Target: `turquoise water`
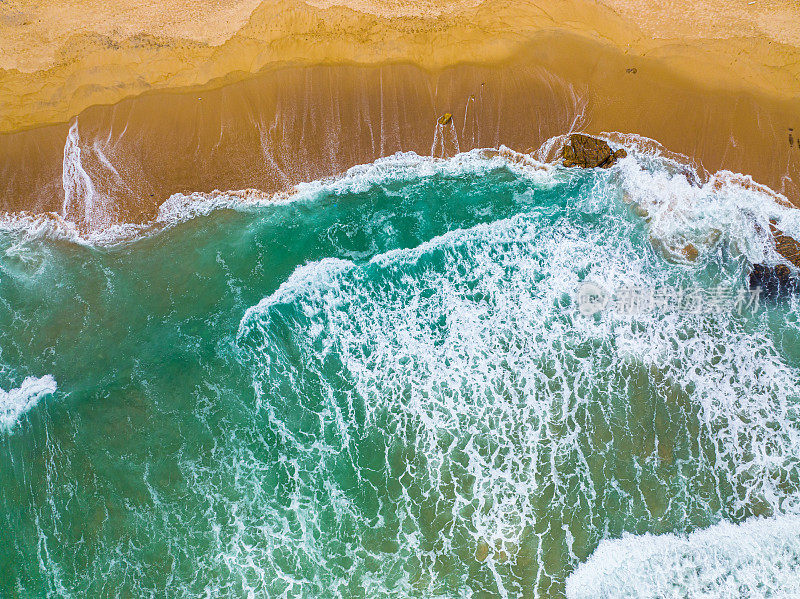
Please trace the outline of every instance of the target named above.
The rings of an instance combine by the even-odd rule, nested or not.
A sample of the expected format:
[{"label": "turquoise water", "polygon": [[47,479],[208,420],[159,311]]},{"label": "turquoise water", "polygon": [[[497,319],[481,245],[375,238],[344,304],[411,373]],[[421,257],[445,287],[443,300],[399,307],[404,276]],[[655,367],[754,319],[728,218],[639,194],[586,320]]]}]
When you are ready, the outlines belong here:
[{"label": "turquoise water", "polygon": [[[610,171],[572,171],[472,153],[444,161],[401,155],[352,171],[340,180],[302,186],[290,199],[245,205],[232,198],[120,242],[86,243],[58,232],[7,225],[0,237],[0,597],[547,597],[686,596],[702,587],[711,597],[780,596],[800,584],[800,351],[800,310],[795,297],[732,309],[580,312],[575,293],[584,282],[665,290],[743,289],[751,260],[774,259],[760,234],[772,216],[792,235],[800,222],[763,193],[723,178],[695,188],[666,158],[636,153]],[[659,579],[653,572],[664,555],[698,559],[713,543],[726,547],[711,570],[701,564]],[[761,541],[743,556],[727,522],[752,527]],[[654,543],[661,557],[640,561],[636,542]],[[699,248],[696,262],[673,251],[688,242]],[[592,554],[599,545],[622,564]],[[632,563],[639,578],[618,574]]]}]

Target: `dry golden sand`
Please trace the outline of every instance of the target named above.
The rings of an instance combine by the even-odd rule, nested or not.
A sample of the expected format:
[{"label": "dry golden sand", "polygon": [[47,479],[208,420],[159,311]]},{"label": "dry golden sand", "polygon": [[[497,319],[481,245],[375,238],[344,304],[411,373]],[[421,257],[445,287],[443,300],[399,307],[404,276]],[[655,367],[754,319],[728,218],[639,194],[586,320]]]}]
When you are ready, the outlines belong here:
[{"label": "dry golden sand", "polygon": [[64,199],[61,171],[66,133],[77,115],[83,162],[115,221],[148,219],[171,192],[254,187],[269,191],[328,175],[399,150],[431,153],[439,114],[450,111],[455,116],[445,135],[462,150],[504,144],[522,151],[575,127],[591,132],[618,131],[647,135],[694,159],[711,171],[725,168],[750,175],[797,200],[800,144],[789,145],[789,128],[800,134],[800,5],[796,2],[708,0],[653,3],[633,0],[514,2],[354,0],[347,7],[325,0],[307,2],[239,0],[222,5],[186,0],[154,2],[24,2],[1,0],[0,9],[0,137],[0,210],[59,210]]},{"label": "dry golden sand", "polygon": [[500,0],[459,0],[400,2],[389,0],[356,0],[346,3],[327,0],[311,0],[309,4],[293,0],[234,0],[223,5],[192,0],[137,1],[84,0],[73,2],[2,0],[0,8],[0,131],[10,131],[45,123],[66,121],[90,105],[113,102],[148,90],[197,85],[254,72],[270,66],[348,62],[371,65],[404,60],[426,68],[439,68],[463,61],[488,63],[506,59],[542,31],[562,30],[613,45],[628,55],[657,57],[675,69],[707,83],[756,88],[777,95],[797,97],[800,72],[800,3],[783,0],[758,0],[752,4],[742,0],[699,0],[655,3],[638,0],[550,0],[541,3]]}]

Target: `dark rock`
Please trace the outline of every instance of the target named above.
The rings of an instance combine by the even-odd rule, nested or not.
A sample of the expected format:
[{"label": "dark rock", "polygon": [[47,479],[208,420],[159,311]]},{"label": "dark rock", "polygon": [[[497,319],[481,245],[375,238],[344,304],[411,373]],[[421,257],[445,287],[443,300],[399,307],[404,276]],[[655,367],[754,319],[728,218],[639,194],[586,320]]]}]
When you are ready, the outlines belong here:
[{"label": "dark rock", "polygon": [[626,68],[626,73],[631,74],[635,74],[639,71],[638,70],[636,67]]},{"label": "dark rock", "polygon": [[624,148],[613,152],[606,141],[582,134],[571,134],[562,150],[563,165],[567,167],[594,168],[609,168],[618,160],[628,155]]},{"label": "dark rock", "polygon": [[[751,288],[760,287],[764,294],[772,296],[800,292],[800,281],[794,276],[790,267],[786,265],[769,266],[762,264],[755,264],[750,274],[749,281]],[[800,269],[800,242],[786,235],[776,227],[776,223],[770,222],[770,230],[775,242],[776,251],[796,267]]]},{"label": "dark rock", "polygon": [[789,267],[785,265],[770,266],[762,264],[755,264],[749,276],[750,289],[760,288],[762,293],[767,296],[775,296],[784,295],[797,292],[800,288],[798,280],[793,276]]}]

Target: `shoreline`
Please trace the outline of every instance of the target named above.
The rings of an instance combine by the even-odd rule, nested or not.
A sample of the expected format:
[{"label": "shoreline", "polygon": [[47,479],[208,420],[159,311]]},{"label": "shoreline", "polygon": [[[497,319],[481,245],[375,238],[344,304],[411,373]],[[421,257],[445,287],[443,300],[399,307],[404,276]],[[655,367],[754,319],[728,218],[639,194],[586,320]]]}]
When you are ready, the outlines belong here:
[{"label": "shoreline", "polygon": [[558,33],[612,46],[631,60],[651,58],[700,86],[761,93],[780,99],[796,99],[800,90],[800,10],[769,0],[750,5],[730,0],[682,0],[667,7],[641,7],[639,0],[556,0],[543,9],[532,2],[515,3],[509,0],[447,0],[439,6],[419,0],[412,5],[391,0],[356,0],[349,9],[328,0],[234,0],[226,20],[194,0],[170,0],[157,6],[122,0],[118,12],[110,11],[101,0],[83,1],[63,24],[63,5],[43,0],[36,14],[18,0],[9,0],[0,7],[0,37],[7,38],[7,49],[0,50],[0,134],[69,121],[89,106],[114,104],[124,99],[159,90],[208,91],[285,66],[344,65],[379,66],[407,62],[432,71],[465,64],[497,65],[512,58],[542,34]]},{"label": "shoreline", "polygon": [[[84,196],[85,211],[75,223],[86,230],[117,224],[147,222],[171,194],[254,188],[267,193],[283,191],[298,183],[322,179],[402,150],[436,155],[503,145],[520,152],[534,151],[548,139],[572,131],[632,134],[652,139],[711,173],[724,169],[748,175],[800,205],[800,25],[786,32],[783,42],[759,37],[712,39],[737,25],[735,20],[718,30],[699,27],[682,39],[647,37],[649,12],[636,25],[620,7],[630,10],[637,0],[560,0],[547,9],[492,0],[474,6],[456,2],[443,6],[438,16],[409,17],[385,12],[395,5],[361,2],[364,12],[318,3],[322,8],[297,1],[286,14],[275,12],[282,5],[266,2],[257,6],[241,28],[217,46],[195,39],[178,52],[174,40],[136,38],[134,50],[108,36],[93,68],[84,68],[78,43],[70,66],[80,76],[43,105],[35,99],[60,84],[59,66],[27,73],[0,70],[0,84],[16,77],[19,94],[0,113],[0,212],[63,212],[71,196]],[[119,58],[138,61],[138,78],[120,78]],[[204,52],[212,52],[204,66],[189,62]],[[797,65],[774,67],[775,61],[797,57]],[[190,72],[194,78],[212,77],[196,86],[183,76]],[[447,125],[436,124],[443,114],[454,115]],[[15,85],[7,86],[0,99],[14,95]],[[256,73],[237,68],[249,60]],[[48,81],[40,88],[31,83],[39,76]],[[706,4],[732,5],[718,0],[702,0]],[[150,76],[162,78],[157,86],[147,82]],[[726,65],[734,49],[740,57]]]}]

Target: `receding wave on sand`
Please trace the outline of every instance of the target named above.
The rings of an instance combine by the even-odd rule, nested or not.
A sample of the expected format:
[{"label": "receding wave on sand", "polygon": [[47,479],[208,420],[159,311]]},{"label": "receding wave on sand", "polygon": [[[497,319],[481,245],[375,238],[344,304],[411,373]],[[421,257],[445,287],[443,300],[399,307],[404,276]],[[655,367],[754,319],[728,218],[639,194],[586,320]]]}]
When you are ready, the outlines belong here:
[{"label": "receding wave on sand", "polygon": [[[205,192],[175,193],[158,206],[154,216],[143,222],[125,222],[114,209],[113,185],[107,184],[112,175],[119,179],[118,170],[97,147],[80,152],[77,124],[73,124],[65,143],[62,176],[65,193],[61,210],[42,213],[24,211],[0,213],[0,229],[19,241],[50,239],[100,247],[132,242],[197,217],[222,209],[250,211],[287,201],[310,200],[328,194],[357,193],[391,181],[402,181],[435,175],[456,176],[467,174],[477,175],[498,168],[506,168],[539,184],[570,176],[569,171],[558,166],[557,158],[566,136],[557,134],[527,154],[506,147],[474,149],[448,157],[422,156],[412,152],[401,152],[361,165],[353,166],[341,174],[323,179],[295,184],[282,191],[267,192],[255,189]],[[600,136],[615,146],[626,150],[630,157],[614,168],[627,201],[649,220],[651,229],[661,248],[674,256],[680,256],[680,250],[692,235],[686,224],[706,220],[705,233],[712,242],[722,234],[761,240],[750,244],[752,261],[776,261],[775,257],[768,255],[770,244],[764,233],[772,222],[788,233],[794,231],[800,237],[800,213],[784,195],[754,181],[751,176],[724,170],[711,173],[689,157],[669,151],[657,142],[637,134],[605,133]],[[433,133],[434,145],[446,134],[438,124]],[[88,168],[83,165],[92,152],[101,157]],[[703,240],[694,235],[694,242],[703,245]]]}]

